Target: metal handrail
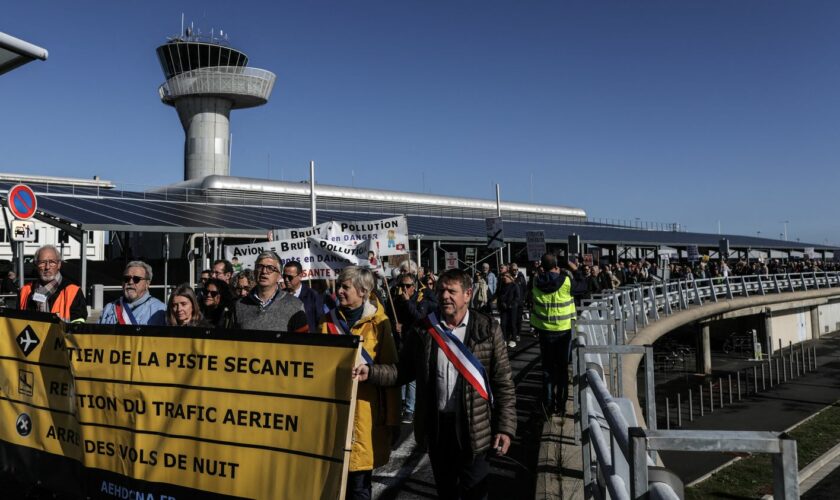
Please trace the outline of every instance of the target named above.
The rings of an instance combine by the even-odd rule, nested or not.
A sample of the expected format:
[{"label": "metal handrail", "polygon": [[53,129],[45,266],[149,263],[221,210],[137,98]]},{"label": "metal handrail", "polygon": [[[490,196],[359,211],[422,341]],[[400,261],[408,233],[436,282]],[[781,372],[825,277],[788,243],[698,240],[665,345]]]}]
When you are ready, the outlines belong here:
[{"label": "metal handrail", "polygon": [[[782,434],[741,431],[692,431],[691,436],[682,431],[657,431],[651,346],[626,345],[631,336],[644,327],[682,310],[735,298],[835,288],[840,292],[840,272],[811,272],[809,273],[740,276],[720,278],[688,279],[626,286],[599,294],[585,301],[576,325],[578,334],[573,365],[577,387],[575,394],[576,413],[579,417],[583,460],[584,490],[587,498],[604,497],[607,490],[612,498],[638,498],[647,493],[652,498],[678,498],[671,484],[654,480],[658,472],[652,470],[653,452],[660,449],[677,449],[687,451],[706,451],[710,446],[723,451],[745,446],[751,451],[774,453],[774,491],[777,498],[798,498],[796,443]],[[645,352],[646,407],[648,431],[628,426],[609,387],[619,396],[623,393],[621,375],[621,354]],[[589,407],[590,394],[599,411]],[[622,468],[622,459],[630,468]],[[606,439],[605,429],[613,439]],[[608,353],[606,361],[601,353]]]},{"label": "metal handrail", "polygon": [[228,93],[250,95],[266,101],[272,90],[276,77],[272,72],[256,68],[237,66],[215,66],[200,68],[175,75],[159,87],[159,94],[161,99],[170,99],[185,95],[208,93],[213,94],[224,94]]},{"label": "metal handrail", "polygon": [[[671,314],[676,311],[683,310],[710,302],[754,295],[764,295],[813,290],[825,288],[840,288],[840,272],[810,272],[808,273],[740,276],[720,278],[685,279],[672,281],[624,286],[616,290],[608,290],[589,299],[585,304],[600,313],[596,319],[607,316],[621,320],[621,330],[624,334],[623,343],[627,342],[629,332],[637,333],[640,328]],[[589,318],[579,318],[578,326],[587,327]]]}]

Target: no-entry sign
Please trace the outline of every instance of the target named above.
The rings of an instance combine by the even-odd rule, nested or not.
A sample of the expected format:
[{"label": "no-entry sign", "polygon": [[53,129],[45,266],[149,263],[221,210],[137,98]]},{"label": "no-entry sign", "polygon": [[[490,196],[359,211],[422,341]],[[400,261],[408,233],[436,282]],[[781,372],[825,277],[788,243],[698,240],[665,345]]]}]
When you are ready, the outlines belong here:
[{"label": "no-entry sign", "polygon": [[35,214],[37,207],[37,202],[35,194],[29,186],[23,184],[19,184],[12,187],[9,191],[7,200],[9,209],[16,218],[24,220],[30,218]]}]

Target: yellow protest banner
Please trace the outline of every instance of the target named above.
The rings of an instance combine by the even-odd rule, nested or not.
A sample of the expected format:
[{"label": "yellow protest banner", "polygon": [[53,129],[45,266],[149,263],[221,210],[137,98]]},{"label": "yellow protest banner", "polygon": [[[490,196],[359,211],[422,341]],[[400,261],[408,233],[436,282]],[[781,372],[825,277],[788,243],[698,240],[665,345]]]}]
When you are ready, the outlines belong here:
[{"label": "yellow protest banner", "polygon": [[88,496],[150,498],[343,498],[355,386],[350,374],[359,351],[358,337],[188,328],[65,325],[42,314],[12,311],[0,314],[0,417],[5,422],[24,421],[21,427],[0,426],[0,472],[31,465],[8,463],[22,447],[29,453],[48,455],[72,478],[73,468],[83,467],[83,483],[76,488]]}]

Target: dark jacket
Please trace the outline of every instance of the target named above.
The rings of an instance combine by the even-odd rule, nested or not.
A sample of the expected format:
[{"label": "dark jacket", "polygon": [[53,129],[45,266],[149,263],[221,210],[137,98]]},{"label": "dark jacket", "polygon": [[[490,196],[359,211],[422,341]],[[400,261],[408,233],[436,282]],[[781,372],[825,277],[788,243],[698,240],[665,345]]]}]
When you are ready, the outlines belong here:
[{"label": "dark jacket", "polygon": [[591,296],[601,293],[602,289],[601,283],[599,279],[600,275],[594,276],[590,275],[587,279],[587,298],[591,298]]},{"label": "dark jacket", "polygon": [[599,274],[597,279],[599,283],[600,291],[613,289],[612,281],[608,272],[605,270]]},{"label": "dark jacket", "polygon": [[521,302],[520,286],[514,282],[509,284],[501,284],[497,294],[497,304],[500,311],[512,311],[516,310]]},{"label": "dark jacket", "polygon": [[566,279],[571,279],[570,292],[575,301],[575,304],[579,306],[582,298],[586,297],[587,293],[587,281],[578,272],[574,273],[565,270],[560,272],[541,272],[536,276],[534,286],[538,288],[545,293],[552,293],[559,289],[564,283]]},{"label": "dark jacket", "polygon": [[520,295],[520,299],[524,301],[524,299],[528,293],[528,288],[527,281],[525,277],[520,270],[518,271],[515,277],[514,282],[519,288]]},{"label": "dark jacket", "polygon": [[202,313],[207,324],[215,328],[229,329],[234,327],[234,319],[233,304],[225,305],[220,304],[219,306],[212,310],[208,310],[202,306]]},{"label": "dark jacket", "polygon": [[[485,400],[460,375],[457,381],[463,400],[458,412],[469,436],[464,436],[464,444],[469,446],[473,454],[477,455],[489,449],[494,434],[503,433],[513,437],[516,430],[515,391],[506,346],[499,325],[487,315],[470,308],[465,343],[487,372],[494,401],[493,407]],[[375,364],[370,367],[369,383],[384,386],[399,386],[416,379],[417,394],[414,425],[415,438],[418,443],[425,443],[428,436],[437,436],[436,369],[439,350],[436,343],[419,322],[406,334],[397,364]]]},{"label": "dark jacket", "polygon": [[298,298],[303,303],[304,309],[307,319],[308,331],[314,333],[319,331],[318,327],[320,318],[324,313],[324,303],[321,294],[305,285],[301,285],[301,290]]},{"label": "dark jacket", "polygon": [[431,312],[437,308],[437,300],[433,291],[427,288],[423,288],[415,292],[408,300],[404,300],[398,291],[394,291],[392,297],[396,314],[396,322],[402,325],[403,329],[406,330],[416,321],[426,317]]}]

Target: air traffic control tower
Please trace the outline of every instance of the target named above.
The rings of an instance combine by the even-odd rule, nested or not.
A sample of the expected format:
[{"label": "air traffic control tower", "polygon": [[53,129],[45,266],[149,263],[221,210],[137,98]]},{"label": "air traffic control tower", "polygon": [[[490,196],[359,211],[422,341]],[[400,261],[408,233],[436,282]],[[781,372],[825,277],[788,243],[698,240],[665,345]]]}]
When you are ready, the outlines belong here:
[{"label": "air traffic control tower", "polygon": [[274,74],[265,70],[247,67],[248,57],[243,52],[229,47],[221,37],[194,35],[188,28],[181,36],[173,37],[155,50],[167,81],[158,89],[162,102],[175,107],[185,132],[184,159],[184,180],[199,179],[209,175],[230,175],[230,145],[229,118],[231,110],[258,106],[267,103],[276,78]]}]

